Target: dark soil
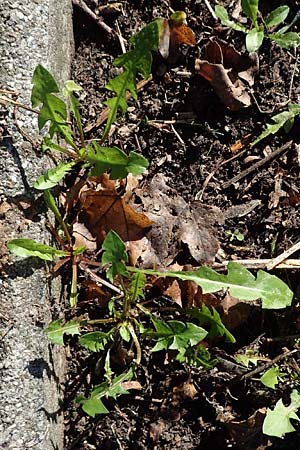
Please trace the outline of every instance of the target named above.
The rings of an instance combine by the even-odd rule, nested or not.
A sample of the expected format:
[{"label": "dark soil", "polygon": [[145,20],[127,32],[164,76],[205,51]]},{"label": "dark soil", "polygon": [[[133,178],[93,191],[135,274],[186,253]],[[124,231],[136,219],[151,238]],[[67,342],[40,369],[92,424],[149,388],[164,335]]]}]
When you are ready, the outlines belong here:
[{"label": "dark soil", "polygon": [[[160,172],[169,177],[169,184],[187,201],[192,202],[197,196],[206,205],[218,206],[225,213],[234,205],[246,206],[250,201],[259,200],[259,204],[249,213],[228,215],[225,223],[216,228],[224,259],[257,259],[274,257],[293,245],[299,237],[300,217],[298,212],[300,201],[299,123],[298,119],[287,136],[283,130],[252,147],[246,145],[234,154],[231,145],[250,134],[250,142],[261,133],[271,116],[270,112],[280,112],[286,102],[300,103],[299,74],[296,51],[282,49],[266,38],[259,52],[260,69],[254,80],[252,106],[233,113],[223,106],[207,81],[193,73],[194,58],[200,55],[209,36],[217,36],[244,52],[244,35],[228,30],[215,21],[203,1],[122,1],[122,12],[103,16],[105,22],[116,30],[116,19],[128,49],[128,39],[145,24],[159,16],[167,17],[170,8],[187,11],[189,25],[196,35],[197,45],[188,52],[180,71],[171,68],[164,77],[157,77],[154,67],[153,80],[139,93],[138,102],[132,101],[125,117],[119,117],[109,142],[123,149],[141,152],[150,162],[148,178]],[[260,408],[273,406],[280,397],[287,400],[293,384],[300,374],[296,353],[280,362],[282,371],[291,375],[274,390],[268,389],[258,380],[263,372],[243,380],[244,368],[236,364],[231,355],[253,348],[266,357],[274,358],[295,347],[294,341],[284,337],[299,333],[299,311],[296,306],[283,311],[263,311],[253,304],[248,312],[247,319],[232,330],[237,341],[235,345],[216,342],[209,352],[219,359],[217,366],[209,370],[188,367],[165,359],[165,355],[151,353],[144,342],[142,363],[137,375],[143,389],[105,403],[111,414],[94,418],[86,416],[73,401],[79,390],[98,382],[93,370],[98,356],[83,354],[75,344],[70,349],[70,374],[66,389],[66,449],[165,449],[264,449],[269,445],[278,450],[300,448],[300,430],[286,436],[284,440],[262,436],[260,424],[241,424],[234,427],[231,422],[245,421]],[[74,7],[74,27],[76,50],[73,66],[73,79],[84,88],[80,96],[84,126],[95,122],[104,108],[107,96],[106,83],[120,70],[112,65],[114,58],[122,52],[118,41],[110,38],[80,10]],[[272,151],[288,142],[292,141],[289,150],[227,187],[226,183]],[[279,5],[288,4],[291,9],[290,18],[299,10],[300,1],[260,1],[263,16]],[[285,280],[299,298],[300,284],[297,272],[277,270],[273,273]],[[276,180],[282,178],[279,201],[272,204]],[[90,132],[90,138],[101,138],[102,127]],[[184,387],[190,383],[196,391],[193,395],[186,393]],[[244,235],[242,242],[232,236],[235,229]],[[162,121],[174,120],[173,127],[166,122],[159,130]],[[188,77],[181,74],[184,70],[192,73]],[[158,121],[156,128],[147,121]],[[89,1],[92,10],[97,2]],[[193,121],[185,120],[192,115]]]}]

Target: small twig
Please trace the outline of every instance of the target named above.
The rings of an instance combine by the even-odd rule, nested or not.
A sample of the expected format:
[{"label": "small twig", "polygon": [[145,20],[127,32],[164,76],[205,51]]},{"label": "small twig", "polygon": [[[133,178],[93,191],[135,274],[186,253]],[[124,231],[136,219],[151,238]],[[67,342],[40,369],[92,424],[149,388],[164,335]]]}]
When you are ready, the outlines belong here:
[{"label": "small twig", "polygon": [[208,0],[204,0],[204,2],[206,5],[213,18],[216,20],[218,19],[213,9]]},{"label": "small twig", "polygon": [[[87,133],[101,126],[107,119],[109,114],[110,109],[111,108],[107,107],[101,113],[97,121],[92,124],[87,125],[83,131]],[[138,92],[142,90],[151,80],[152,82],[152,76],[151,74],[149,78],[145,80],[141,80],[137,85],[137,90]],[[126,100],[129,100],[132,96],[130,92],[126,92]]]},{"label": "small twig", "polygon": [[90,275],[91,278],[95,281],[107,287],[116,292],[120,295],[123,295],[123,292],[118,288],[112,284],[105,280],[104,280],[93,272],[93,271],[84,265],[83,264],[79,264],[80,268]]},{"label": "small twig", "polygon": [[281,360],[292,355],[293,354],[300,351],[298,349],[294,349],[286,352],[280,355],[279,355],[272,360],[257,368],[241,376],[241,381],[244,380],[251,378],[255,375],[256,375],[267,369],[275,364]]},{"label": "small twig", "polygon": [[10,325],[4,332],[0,337],[0,341],[4,340],[4,339],[13,328],[13,325]]},{"label": "small twig", "polygon": [[299,241],[287,250],[285,251],[275,258],[272,259],[267,265],[267,269],[270,270],[274,269],[276,267],[289,257],[291,255],[296,252],[300,250],[300,241]]},{"label": "small twig", "polygon": [[298,339],[300,338],[300,334],[297,334],[293,335],[279,336],[271,338],[266,338],[266,340],[268,343],[272,342],[276,342],[292,340]]},{"label": "small twig", "polygon": [[14,122],[18,131],[24,139],[25,140],[30,143],[33,149],[37,150],[37,145],[31,137],[25,130],[21,128],[18,122],[17,115],[17,108],[19,108],[15,105],[14,104],[13,112]]},{"label": "small twig", "polygon": [[174,127],[173,123],[172,125],[171,123],[171,128],[173,132],[177,138],[180,143],[185,147],[186,147],[186,145],[184,141]]},{"label": "small twig", "polygon": [[0,90],[0,94],[10,95],[14,96],[18,96],[19,94],[19,92],[15,90],[1,89]]},{"label": "small twig", "polygon": [[226,160],[221,163],[216,165],[212,172],[210,173],[209,174],[204,181],[201,191],[198,192],[195,197],[195,200],[201,200],[203,196],[204,192],[210,181],[216,173],[217,172],[218,172],[221,167],[234,160],[238,158],[243,154],[245,153],[247,149],[242,150],[242,151]]},{"label": "small twig", "polygon": [[[264,269],[268,268],[268,264],[270,264],[274,259],[246,259],[244,260],[224,261],[221,263],[214,263],[212,267],[215,269],[225,269],[229,262],[236,262],[248,269],[254,269],[252,270],[260,269]],[[275,266],[278,269],[300,269],[300,259],[286,259]]]},{"label": "small twig", "polygon": [[293,71],[291,77],[290,85],[289,90],[288,100],[290,101],[291,100],[292,92],[293,88],[294,80],[295,75],[298,61],[298,54],[296,57],[295,65],[294,63]]},{"label": "small twig", "polygon": [[117,20],[116,22],[117,36],[119,40],[121,49],[123,54],[127,53],[126,52],[125,44],[125,40],[122,35],[118,22]]},{"label": "small twig", "polygon": [[10,104],[14,105],[20,108],[27,110],[36,114],[39,114],[39,111],[29,107],[28,106],[18,102],[18,101],[13,100],[7,97],[0,95],[0,104],[6,105],[7,103]]},{"label": "small twig", "polygon": [[290,148],[293,142],[294,141],[289,141],[276,150],[271,153],[261,160],[257,162],[239,174],[223,184],[223,190],[228,188],[228,187],[244,178],[251,173],[257,169],[261,167],[272,160],[273,159],[286,151]]},{"label": "small twig", "polygon": [[73,5],[74,5],[78,7],[95,22],[100,29],[108,34],[115,35],[115,32],[99,17],[89,8],[83,0],[72,0]]}]

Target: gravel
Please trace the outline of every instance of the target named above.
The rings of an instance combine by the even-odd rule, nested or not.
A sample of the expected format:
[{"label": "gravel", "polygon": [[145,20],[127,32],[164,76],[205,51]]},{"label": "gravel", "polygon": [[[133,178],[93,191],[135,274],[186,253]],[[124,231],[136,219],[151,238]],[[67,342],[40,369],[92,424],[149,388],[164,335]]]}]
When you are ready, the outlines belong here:
[{"label": "gravel", "polygon": [[[12,450],[32,449],[37,450],[63,449],[63,418],[61,408],[62,391],[60,386],[64,376],[64,354],[62,349],[50,346],[43,330],[52,318],[51,310],[60,293],[59,279],[50,285],[46,265],[34,259],[27,261],[10,255],[4,243],[10,238],[27,237],[49,244],[50,238],[45,226],[46,218],[40,195],[31,187],[37,177],[47,169],[49,161],[35,151],[33,144],[39,141],[36,115],[27,111],[19,109],[14,113],[12,107],[0,105],[0,293],[0,448]],[[40,63],[49,69],[59,81],[68,79],[73,48],[71,0],[32,0],[24,1],[0,0],[0,89],[19,91],[18,101],[30,106],[31,79],[34,68]],[[23,131],[30,136],[30,141],[24,139],[16,126],[16,119]],[[9,95],[1,90],[0,95]]]}]

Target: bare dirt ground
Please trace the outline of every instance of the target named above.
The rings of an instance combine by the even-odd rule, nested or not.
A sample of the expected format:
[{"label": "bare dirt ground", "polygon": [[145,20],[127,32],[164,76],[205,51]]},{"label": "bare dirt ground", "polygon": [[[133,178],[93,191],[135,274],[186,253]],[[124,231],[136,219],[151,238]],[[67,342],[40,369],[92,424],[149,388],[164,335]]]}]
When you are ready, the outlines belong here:
[{"label": "bare dirt ground", "polygon": [[[138,102],[131,101],[126,117],[120,117],[110,138],[111,144],[140,152],[150,161],[147,180],[160,173],[168,177],[168,184],[191,205],[196,197],[205,207],[219,207],[226,219],[215,224],[215,236],[220,242],[222,258],[226,260],[272,258],[292,246],[299,237],[300,216],[298,212],[300,201],[299,164],[299,119],[287,136],[283,130],[252,147],[246,144],[252,141],[262,132],[273,113],[282,111],[286,102],[300,103],[299,75],[296,50],[285,50],[266,39],[259,51],[259,70],[256,74],[249,107],[233,112],[224,107],[208,82],[194,72],[194,62],[203,52],[208,39],[214,36],[234,45],[238,51],[244,52],[244,35],[221,26],[212,16],[204,1],[149,1],[124,1],[116,11],[103,16],[106,23],[115,30],[117,22],[127,50],[129,38],[143,26],[158,16],[167,17],[170,10],[184,10],[188,17],[188,24],[196,35],[197,45],[189,49],[179,69],[170,68],[164,76],[157,76],[158,61],[154,63],[153,78],[139,93]],[[251,365],[247,369],[237,364],[231,355],[251,349],[271,360],[294,348],[294,341],[286,337],[299,333],[299,310],[297,306],[279,311],[263,311],[256,305],[230,307],[222,317],[236,338],[235,345],[217,341],[209,350],[218,360],[218,364],[209,370],[194,368],[165,359],[164,355],[151,353],[144,342],[142,365],[137,374],[143,389],[107,403],[112,413],[106,416],[87,417],[73,402],[79,389],[88,388],[95,379],[93,372],[98,355],[87,355],[71,344],[69,361],[70,375],[66,387],[66,449],[138,449],[142,450],[207,449],[264,449],[268,447],[278,450],[299,448],[300,432],[291,433],[282,440],[265,436],[261,432],[261,419],[258,412],[255,420],[245,421],[260,409],[273,406],[280,397],[288,398],[296,373],[299,379],[298,353],[280,360],[281,371],[290,374],[287,382],[281,383],[272,391],[259,382],[260,373],[255,374]],[[119,43],[106,35],[76,6],[74,12],[74,25],[76,52],[73,64],[73,79],[84,88],[80,96],[84,127],[95,123],[104,107],[103,102],[107,97],[106,84],[119,70],[111,64],[114,58],[122,52]],[[259,6],[263,16],[279,5],[288,4],[291,9],[290,16],[296,15],[300,5],[299,1],[262,1]],[[299,271],[274,270],[275,274],[287,282],[299,300]],[[175,259],[182,265],[198,266],[184,246]],[[255,163],[291,141],[285,151],[256,169]],[[102,127],[92,127],[89,138],[100,139]],[[94,11],[96,1],[85,2]],[[241,173],[240,179],[233,179]]]}]

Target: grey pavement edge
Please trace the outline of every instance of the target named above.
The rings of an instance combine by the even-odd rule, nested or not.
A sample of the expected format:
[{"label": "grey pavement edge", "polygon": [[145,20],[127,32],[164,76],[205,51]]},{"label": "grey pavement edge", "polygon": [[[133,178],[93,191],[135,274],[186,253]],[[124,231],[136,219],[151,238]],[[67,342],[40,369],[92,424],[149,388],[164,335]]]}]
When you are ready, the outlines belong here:
[{"label": "grey pavement edge", "polygon": [[[12,108],[0,105],[0,446],[1,450],[63,450],[63,416],[61,410],[62,390],[61,385],[64,375],[64,350],[50,345],[43,330],[51,319],[53,308],[59,313],[60,280],[49,283],[46,265],[34,259],[29,261],[10,255],[5,245],[6,241],[13,238],[26,237],[50,244],[51,238],[45,226],[47,219],[40,194],[32,188],[34,180],[49,167],[50,160],[35,152],[30,142],[19,133],[15,120],[33,142],[38,141],[36,114],[19,109],[14,113]],[[70,68],[73,50],[72,9],[71,0],[0,0],[0,90],[16,90],[20,93],[18,101],[30,105],[31,79],[35,67],[40,63],[50,70],[60,82],[70,78]]]}]

